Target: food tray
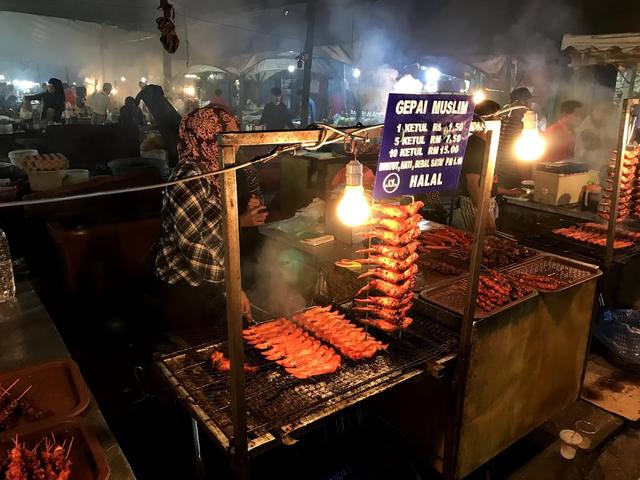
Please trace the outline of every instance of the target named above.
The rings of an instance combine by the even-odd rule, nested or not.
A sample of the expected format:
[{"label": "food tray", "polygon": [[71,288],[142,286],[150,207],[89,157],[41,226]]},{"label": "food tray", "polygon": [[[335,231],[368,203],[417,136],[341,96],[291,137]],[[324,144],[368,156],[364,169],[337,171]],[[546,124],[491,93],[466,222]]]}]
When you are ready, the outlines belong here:
[{"label": "food tray", "polygon": [[597,266],[554,255],[545,254],[544,256],[534,258],[528,262],[510,268],[504,271],[517,278],[519,273],[525,273],[548,276],[566,284],[564,286],[552,291],[540,290],[538,291],[551,293],[562,291],[601,275],[602,273]]},{"label": "food tray", "polygon": [[[416,284],[414,288],[414,292],[429,291],[438,288],[443,285],[452,283],[464,277],[468,272],[468,264],[459,259],[451,257],[440,252],[436,253],[422,254],[417,262],[419,269],[416,279]],[[427,260],[430,260],[445,263],[462,270],[462,273],[455,275],[446,275],[426,267]]]},{"label": "food tray", "polygon": [[[468,276],[454,282],[430,291],[424,291],[419,294],[420,298],[428,302],[446,309],[461,316],[464,314],[464,310],[465,300],[467,295],[456,290],[455,287],[468,281]],[[474,317],[476,319],[484,319],[492,316],[526,301],[534,297],[538,294],[535,289],[531,294],[502,306],[496,307],[493,311],[487,312],[476,306]]]},{"label": "food tray", "polygon": [[[70,480],[107,480],[110,475],[110,469],[104,453],[96,438],[85,429],[78,420],[68,420],[46,428],[31,430],[19,435],[18,440],[26,443],[26,448],[32,448],[44,437],[53,433],[57,442],[61,443],[66,440],[68,444],[73,437],[73,444],[70,455],[71,463],[72,461]],[[13,446],[13,438],[16,436],[0,441],[0,465],[4,462],[7,456],[7,450]]]},{"label": "food tray", "polygon": [[70,359],[60,359],[16,370],[0,373],[0,385],[6,388],[19,378],[19,382],[10,391],[19,394],[31,385],[31,388],[25,397],[36,407],[44,411],[51,411],[50,415],[38,421],[29,421],[24,418],[19,418],[16,424],[11,428],[10,432],[0,432],[0,437],[21,432],[26,429],[38,428],[40,425],[58,423],[68,418],[82,414],[88,407],[90,403],[90,396],[89,391],[80,374],[77,364]]}]

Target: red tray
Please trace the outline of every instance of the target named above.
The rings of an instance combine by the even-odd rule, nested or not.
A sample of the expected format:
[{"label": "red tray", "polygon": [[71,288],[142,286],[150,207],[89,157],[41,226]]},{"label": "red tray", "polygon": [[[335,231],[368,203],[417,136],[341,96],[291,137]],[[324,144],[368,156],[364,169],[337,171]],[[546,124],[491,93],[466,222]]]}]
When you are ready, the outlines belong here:
[{"label": "red tray", "polygon": [[[27,448],[33,448],[44,436],[49,436],[53,433],[57,442],[61,443],[66,440],[68,445],[73,437],[73,444],[70,455],[71,463],[72,461],[70,480],[107,480],[110,475],[110,469],[104,453],[96,438],[88,432],[78,420],[69,420],[43,429],[33,430],[18,436],[18,440],[25,443]],[[0,465],[7,459],[8,449],[12,448],[14,437],[0,442]]]},{"label": "red tray", "polygon": [[70,359],[61,359],[20,369],[0,373],[0,385],[5,388],[9,387],[16,379],[20,380],[10,391],[14,394],[20,394],[31,385],[31,388],[25,397],[36,407],[45,411],[50,411],[51,415],[37,421],[30,421],[23,417],[18,419],[17,423],[4,432],[0,432],[0,437],[4,437],[49,424],[58,423],[81,414],[87,409],[90,403],[90,396],[89,391],[81,375],[77,364]]}]

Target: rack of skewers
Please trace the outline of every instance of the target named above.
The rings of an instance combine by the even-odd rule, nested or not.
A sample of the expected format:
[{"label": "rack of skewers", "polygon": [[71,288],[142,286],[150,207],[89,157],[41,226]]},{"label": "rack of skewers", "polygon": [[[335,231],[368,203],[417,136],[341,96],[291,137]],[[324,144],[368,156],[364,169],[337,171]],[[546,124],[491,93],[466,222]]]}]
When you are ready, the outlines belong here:
[{"label": "rack of skewers", "polygon": [[[340,310],[327,307],[312,307],[285,318],[279,318],[263,322],[243,330],[249,451],[255,452],[297,429],[301,428],[422,373],[427,366],[453,354],[458,340],[454,334],[419,315],[415,315],[413,328],[422,335],[408,333],[399,339],[375,328],[368,331],[346,313],[350,308]],[[220,340],[158,357],[155,363],[172,389],[222,447],[228,447],[232,436],[230,370],[227,340]]]}]

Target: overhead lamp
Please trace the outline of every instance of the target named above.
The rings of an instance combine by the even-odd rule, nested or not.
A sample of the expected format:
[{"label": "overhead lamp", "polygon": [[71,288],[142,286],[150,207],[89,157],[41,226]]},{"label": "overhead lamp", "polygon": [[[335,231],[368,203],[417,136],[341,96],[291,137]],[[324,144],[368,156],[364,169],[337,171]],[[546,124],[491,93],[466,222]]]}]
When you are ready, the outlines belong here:
[{"label": "overhead lamp", "polygon": [[114,95],[116,95],[118,92],[117,88],[113,87],[110,93]]},{"label": "overhead lamp", "polygon": [[473,98],[474,104],[478,105],[479,104],[486,100],[486,96],[485,92],[481,89],[478,90],[473,93]]},{"label": "overhead lamp", "polygon": [[292,64],[287,67],[288,72],[290,73],[294,73],[296,69],[296,66]]},{"label": "overhead lamp", "polygon": [[354,159],[347,164],[346,169],[346,183],[342,198],[339,202],[337,208],[337,215],[341,222],[349,226],[357,226],[365,224],[369,219],[371,215],[371,208],[365,196],[363,184],[363,166],[358,160]]},{"label": "overhead lamp", "polygon": [[191,79],[199,79],[199,76],[196,74],[186,74],[185,73],[184,78]]},{"label": "overhead lamp", "polygon": [[121,82],[126,82],[126,78],[125,76],[121,76],[120,79]]},{"label": "overhead lamp", "polygon": [[361,70],[357,67],[353,69],[352,74],[355,79],[359,78],[361,74]]},{"label": "overhead lamp", "polygon": [[195,96],[195,87],[191,86],[185,86],[184,89],[184,94],[191,97]]},{"label": "overhead lamp", "polygon": [[436,68],[432,67],[430,67],[426,69],[425,74],[426,82],[429,84],[436,84],[439,80],[441,76],[441,72]]},{"label": "overhead lamp", "polygon": [[0,75],[0,81],[5,81],[5,77],[4,75]]},{"label": "overhead lamp", "polygon": [[524,161],[535,161],[542,157],[546,148],[546,141],[540,134],[537,128],[537,114],[531,110],[527,110],[524,115],[523,120],[524,127],[521,135],[515,143],[514,147],[517,158]]},{"label": "overhead lamp", "polygon": [[140,78],[140,80],[142,83],[146,83],[147,82],[147,78],[143,76],[143,77]]}]

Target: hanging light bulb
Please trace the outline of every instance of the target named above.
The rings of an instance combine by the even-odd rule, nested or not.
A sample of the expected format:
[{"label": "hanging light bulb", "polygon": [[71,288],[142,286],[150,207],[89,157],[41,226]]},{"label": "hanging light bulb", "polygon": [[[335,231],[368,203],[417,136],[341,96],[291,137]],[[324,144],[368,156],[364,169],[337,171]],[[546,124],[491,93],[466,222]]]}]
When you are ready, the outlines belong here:
[{"label": "hanging light bulb", "polygon": [[339,202],[337,208],[337,216],[343,223],[349,226],[356,226],[365,224],[370,217],[371,213],[371,209],[368,201],[367,201],[362,183],[363,177],[363,165],[358,161],[354,159],[347,164],[346,169],[346,183],[342,199]]},{"label": "hanging light bulb", "polygon": [[290,73],[294,73],[296,69],[296,66],[294,65],[289,65],[287,68],[288,72]]},{"label": "hanging light bulb", "polygon": [[477,105],[481,103],[486,100],[486,95],[484,91],[480,89],[473,94],[473,100],[475,105]]},{"label": "hanging light bulb", "polygon": [[523,120],[524,127],[521,136],[515,143],[515,154],[520,160],[527,161],[534,161],[539,159],[544,154],[546,147],[546,141],[540,134],[537,128],[537,114],[531,110],[527,110],[524,115]]}]

